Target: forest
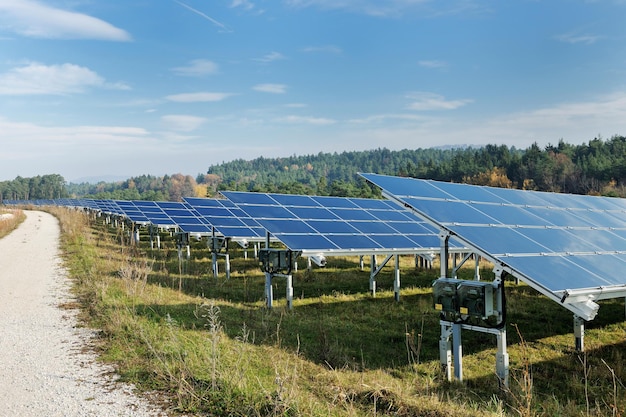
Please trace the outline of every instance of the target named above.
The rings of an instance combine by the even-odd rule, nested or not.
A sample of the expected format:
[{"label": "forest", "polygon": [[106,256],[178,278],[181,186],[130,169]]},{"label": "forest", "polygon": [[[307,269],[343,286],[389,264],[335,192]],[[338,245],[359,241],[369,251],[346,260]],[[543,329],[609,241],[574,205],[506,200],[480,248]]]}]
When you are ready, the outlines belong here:
[{"label": "forest", "polygon": [[378,197],[380,193],[358,177],[357,172],[368,172],[503,187],[555,192],[626,197],[626,136],[614,136],[609,139],[595,138],[587,143],[573,145],[561,140],[555,145],[540,147],[536,142],[524,150],[504,145],[487,145],[479,147],[445,148],[428,148],[396,150],[381,148],[373,150],[271,158],[260,157],[252,160],[239,159],[209,166],[206,173],[200,173],[195,178],[189,175],[177,174],[161,176],[144,175],[117,182],[66,184],[61,175],[48,175],[0,182],[0,199],[82,198],[164,200],[177,201],[186,196],[213,197],[221,190],[271,192],[359,197]]}]

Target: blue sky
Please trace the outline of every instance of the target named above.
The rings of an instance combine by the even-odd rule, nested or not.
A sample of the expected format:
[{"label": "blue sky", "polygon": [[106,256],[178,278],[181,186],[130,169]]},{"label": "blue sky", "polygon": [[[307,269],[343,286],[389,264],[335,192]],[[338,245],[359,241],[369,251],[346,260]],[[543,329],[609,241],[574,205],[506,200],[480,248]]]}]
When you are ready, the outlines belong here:
[{"label": "blue sky", "polygon": [[398,149],[470,144],[504,144],[524,148],[535,142],[542,146],[562,140],[576,144],[626,133],[626,0],[0,0],[0,180],[56,173],[70,181],[90,177],[205,173],[209,165],[239,158],[274,157],[380,148]]}]

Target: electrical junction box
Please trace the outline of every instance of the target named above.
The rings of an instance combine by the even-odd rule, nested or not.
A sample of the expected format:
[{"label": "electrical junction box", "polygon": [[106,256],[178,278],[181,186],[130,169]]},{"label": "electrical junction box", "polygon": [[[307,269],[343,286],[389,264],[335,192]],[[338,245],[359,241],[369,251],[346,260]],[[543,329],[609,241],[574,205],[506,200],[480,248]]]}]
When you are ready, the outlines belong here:
[{"label": "electrical junction box", "polygon": [[494,308],[494,289],[491,282],[471,281],[467,281],[463,280],[458,283],[457,290],[458,304],[459,308],[458,312],[462,315],[466,315],[483,319],[486,319],[494,315],[498,308]]},{"label": "electrical junction box", "polygon": [[283,273],[290,274],[296,259],[300,254],[302,252],[280,249],[266,249],[268,248],[259,250],[259,261],[261,264],[263,272],[274,274]]},{"label": "electrical junction box", "polygon": [[459,313],[458,306],[457,287],[460,281],[456,279],[446,278],[440,278],[433,282],[433,296],[434,308],[440,312]]}]

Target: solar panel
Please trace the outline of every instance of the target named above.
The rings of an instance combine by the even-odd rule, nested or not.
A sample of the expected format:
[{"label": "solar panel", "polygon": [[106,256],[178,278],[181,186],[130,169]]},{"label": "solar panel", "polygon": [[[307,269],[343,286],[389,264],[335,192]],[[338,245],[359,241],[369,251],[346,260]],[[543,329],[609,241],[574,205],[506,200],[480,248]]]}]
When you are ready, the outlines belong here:
[{"label": "solar panel", "polygon": [[626,296],[626,278],[622,272],[626,267],[626,205],[624,200],[606,197],[582,196],[497,188],[386,176],[374,174],[360,174],[365,179],[381,188],[386,196],[411,209],[434,225],[446,230],[493,261],[508,267],[512,273],[543,293],[565,303],[584,303],[596,299]]},{"label": "solar panel", "polygon": [[292,250],[314,253],[335,254],[415,253],[437,250],[439,246],[439,240],[436,229],[424,222],[420,221],[411,213],[388,201],[350,198],[238,192],[225,191],[221,193]]},{"label": "solar panel", "polygon": [[265,238],[265,229],[247,214],[230,201],[222,199],[196,198],[187,197],[183,200],[200,216],[220,235],[236,240],[257,241],[263,241]]},{"label": "solar panel", "polygon": [[192,209],[184,203],[178,202],[160,202],[162,201],[156,203],[162,210],[174,223],[183,233],[188,233],[197,236],[208,236],[212,234],[212,231],[209,225]]}]

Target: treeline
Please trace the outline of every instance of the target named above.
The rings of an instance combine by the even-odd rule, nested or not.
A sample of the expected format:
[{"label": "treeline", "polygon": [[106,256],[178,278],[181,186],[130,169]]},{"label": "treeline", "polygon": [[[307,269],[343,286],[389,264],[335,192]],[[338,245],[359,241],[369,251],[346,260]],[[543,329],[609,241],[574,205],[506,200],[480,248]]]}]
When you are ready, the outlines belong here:
[{"label": "treeline", "polygon": [[198,184],[195,178],[189,175],[185,175],[178,173],[173,175],[158,176],[144,175],[130,178],[124,181],[114,182],[100,182],[96,184],[85,183],[75,184],[69,184],[67,187],[69,194],[75,197],[102,199],[125,200],[179,201],[184,197],[192,197],[197,196],[204,197],[208,194],[206,185]]},{"label": "treeline", "polygon": [[25,200],[65,198],[69,196],[68,190],[66,188],[66,181],[61,175],[55,174],[26,178],[19,176],[13,180],[0,182],[0,202],[4,200]]},{"label": "treeline", "polygon": [[549,145],[542,149],[536,143],[524,150],[502,145],[489,145],[477,148],[439,149],[435,148],[393,151],[384,148],[370,151],[331,153],[283,158],[258,158],[250,161],[238,160],[209,167],[208,174],[215,178],[208,188],[235,190],[347,196],[368,196],[376,192],[358,179],[357,172],[368,172],[458,182],[556,192],[626,196],[626,136],[615,136],[608,140],[596,138],[580,145],[574,145],[559,141],[557,145]]},{"label": "treeline", "polygon": [[379,189],[370,186],[358,176],[359,171],[503,187],[580,194],[590,194],[626,197],[626,136],[615,136],[607,140],[596,138],[579,146],[563,142],[541,148],[536,143],[524,150],[501,145],[444,149],[434,148],[393,151],[383,148],[368,151],[331,153],[281,158],[259,158],[252,160],[238,160],[210,166],[205,174],[200,174],[195,178],[188,175],[178,174],[162,176],[143,175],[118,182],[67,184],[60,175],[53,175],[31,178],[17,178],[12,181],[0,182],[0,196],[5,199],[31,199],[63,197],[138,200],[161,200],[180,201],[183,196],[214,196],[221,190],[270,192],[358,197],[380,197]]}]

